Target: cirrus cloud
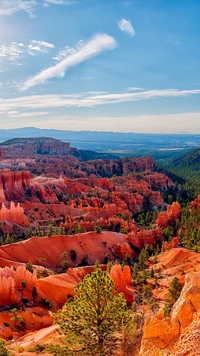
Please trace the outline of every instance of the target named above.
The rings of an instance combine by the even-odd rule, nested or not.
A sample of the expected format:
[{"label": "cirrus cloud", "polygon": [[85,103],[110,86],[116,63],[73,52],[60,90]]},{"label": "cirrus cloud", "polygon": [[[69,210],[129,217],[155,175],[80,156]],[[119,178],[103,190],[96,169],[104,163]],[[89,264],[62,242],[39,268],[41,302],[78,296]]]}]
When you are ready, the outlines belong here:
[{"label": "cirrus cloud", "polygon": [[77,65],[91,58],[100,54],[106,50],[110,50],[116,48],[117,44],[114,38],[106,34],[98,34],[86,42],[81,41],[79,45],[74,49],[73,49],[68,53],[66,53],[65,57],[57,64],[46,69],[42,71],[38,74],[29,79],[22,85],[21,90],[24,91],[32,87],[43,83],[49,79],[57,77],[62,77],[65,75],[65,71],[72,67]]},{"label": "cirrus cloud", "polygon": [[71,5],[77,3],[77,1],[73,0],[45,0],[44,4],[45,6],[54,5]]},{"label": "cirrus cloud", "polygon": [[41,6],[48,7],[52,5],[72,5],[77,3],[77,1],[73,0],[0,0],[0,16],[8,16],[12,15],[17,12],[26,12],[31,17],[36,17],[35,11],[37,6]]},{"label": "cirrus cloud", "polygon": [[23,11],[28,13],[30,16],[34,16],[34,14],[33,13],[38,1],[34,0],[1,0],[0,3],[0,15],[7,16],[11,15],[19,11]]},{"label": "cirrus cloud", "polygon": [[163,98],[176,97],[184,97],[190,95],[200,95],[200,89],[187,89],[183,90],[173,89],[159,89],[155,90],[144,90],[136,92],[115,93],[99,92],[92,92],[58,95],[60,94],[33,95],[23,96],[15,98],[7,99],[0,99],[0,114],[10,110],[28,110],[26,109],[35,110],[43,110],[52,108],[53,109],[70,107],[74,108],[87,107],[93,107],[97,106],[128,102],[132,102],[155,99]]}]

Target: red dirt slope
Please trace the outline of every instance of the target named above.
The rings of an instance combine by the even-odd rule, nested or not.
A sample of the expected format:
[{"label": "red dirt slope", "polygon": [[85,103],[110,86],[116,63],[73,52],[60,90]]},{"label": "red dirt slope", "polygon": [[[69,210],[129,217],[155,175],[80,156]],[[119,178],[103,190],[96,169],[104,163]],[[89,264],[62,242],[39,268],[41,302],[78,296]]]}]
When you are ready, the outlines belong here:
[{"label": "red dirt slope", "polygon": [[[82,258],[87,258],[88,264],[94,264],[97,259],[101,262],[103,261],[105,255],[109,255],[111,260],[115,259],[117,256],[115,248],[118,244],[122,245],[127,242],[126,235],[120,233],[110,232],[104,232],[100,233],[92,232],[68,236],[59,236],[43,237],[35,237],[25,241],[3,246],[0,247],[0,265],[1,267],[13,265],[19,265],[19,262],[24,263],[30,261],[34,264],[38,264],[47,267],[58,267],[63,260],[61,255],[65,250],[67,253],[67,258],[71,266],[81,263]],[[70,250],[76,250],[76,258],[73,262],[70,258]],[[134,254],[131,250],[129,254]]]}]

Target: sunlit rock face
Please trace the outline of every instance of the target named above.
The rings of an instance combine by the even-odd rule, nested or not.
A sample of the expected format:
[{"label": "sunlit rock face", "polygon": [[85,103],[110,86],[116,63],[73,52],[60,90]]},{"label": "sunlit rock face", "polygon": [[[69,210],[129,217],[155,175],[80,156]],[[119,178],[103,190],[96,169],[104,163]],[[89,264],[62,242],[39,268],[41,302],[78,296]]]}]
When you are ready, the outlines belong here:
[{"label": "sunlit rock face", "polygon": [[168,210],[164,212],[160,212],[156,221],[157,226],[163,227],[163,228],[168,226],[169,224],[174,222],[180,217],[181,213],[181,207],[179,203],[178,202],[174,202],[170,205],[168,205],[167,209]]},{"label": "sunlit rock face", "polygon": [[4,170],[0,170],[0,200],[1,202],[10,201],[22,201],[25,199],[26,191],[31,186],[32,180],[31,176],[29,171],[11,172],[10,170],[6,169]]},{"label": "sunlit rock face", "polygon": [[0,221],[8,221],[8,222],[13,224],[15,223],[23,225],[27,223],[27,220],[24,214],[24,210],[23,207],[21,207],[19,203],[15,204],[15,203],[11,201],[10,204],[11,205],[7,208],[3,202],[0,208]]},{"label": "sunlit rock face", "polygon": [[[35,286],[37,281],[36,272],[32,273],[27,270],[24,266],[20,266],[16,268],[10,267],[0,268],[0,305],[1,307],[6,305],[11,306],[16,303],[20,305],[21,298],[27,298],[31,301],[31,295],[33,286]],[[26,288],[22,292],[22,280],[25,284]]]},{"label": "sunlit rock face", "polygon": [[[165,317],[162,309],[157,314],[147,318],[144,325],[142,343],[140,353],[141,356],[159,356],[162,351],[164,355],[182,355],[180,348],[181,344],[184,345],[182,339],[186,338],[186,328],[191,328],[191,332],[197,325],[197,319],[199,329],[200,295],[200,271],[187,274],[185,278],[185,283],[180,296],[173,307],[169,317]],[[185,345],[188,349],[192,349],[192,337],[187,340],[187,345]],[[195,355],[195,353],[183,353],[190,355]]]}]

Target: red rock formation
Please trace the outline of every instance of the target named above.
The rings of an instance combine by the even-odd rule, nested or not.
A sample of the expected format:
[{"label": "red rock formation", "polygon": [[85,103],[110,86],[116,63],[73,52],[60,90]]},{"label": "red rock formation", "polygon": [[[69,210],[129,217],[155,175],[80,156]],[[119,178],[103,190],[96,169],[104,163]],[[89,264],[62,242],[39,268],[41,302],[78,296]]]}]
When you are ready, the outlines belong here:
[{"label": "red rock formation", "polygon": [[0,148],[0,161],[2,161],[4,157],[4,150],[1,146]]},{"label": "red rock formation", "polygon": [[155,174],[150,174],[145,177],[146,180],[153,185],[158,189],[167,189],[169,187],[173,187],[174,185],[171,179],[165,175],[161,173],[155,172],[153,173]]},{"label": "red rock formation", "polygon": [[168,226],[169,222],[169,220],[167,212],[166,211],[162,212],[164,211],[160,212],[159,212],[158,216],[155,222],[157,226],[164,228]]},{"label": "red rock formation", "polygon": [[200,195],[198,195],[198,196],[195,200],[190,203],[190,208],[198,208],[199,210],[200,206]]},{"label": "red rock formation", "polygon": [[[54,303],[56,307],[61,307],[67,300],[71,296],[75,296],[75,288],[77,284],[83,280],[86,275],[92,273],[94,270],[94,266],[87,266],[85,267],[74,268],[72,269],[70,268],[67,273],[62,274],[58,275],[54,275],[44,278],[38,280],[36,286],[40,296],[46,298],[50,300]],[[127,287],[131,284],[131,272],[129,266],[124,266],[124,269],[122,270],[120,265],[114,265],[110,272],[110,277],[114,280],[116,289],[118,293],[122,292],[125,296],[128,302],[131,303],[133,299],[133,290]],[[107,267],[105,264],[104,266],[99,266],[105,271]]]},{"label": "red rock formation", "polygon": [[128,285],[132,284],[131,283],[132,278],[131,271],[130,267],[126,265],[123,267],[123,269],[122,274],[123,272],[123,277],[124,277]]},{"label": "red rock formation", "polygon": [[[19,309],[17,315],[21,317],[21,322],[22,320],[25,325],[25,327],[18,327],[16,331],[16,329],[14,320],[12,320],[13,316],[12,312],[6,311],[0,312],[0,337],[6,339],[12,339],[12,338],[17,336],[18,337],[27,333],[31,331],[39,330],[39,329],[47,327],[53,324],[53,318],[50,314],[48,310],[40,307],[35,307],[31,308],[26,308],[26,311]],[[20,325],[20,321],[19,320],[18,325],[19,326]]]},{"label": "red rock formation", "polygon": [[167,211],[169,218],[170,222],[174,222],[177,218],[178,220],[181,214],[181,207],[179,203],[177,202],[173,202],[172,205],[168,205]]},{"label": "red rock formation", "polygon": [[13,267],[9,268],[10,267],[0,268],[0,306],[11,306],[15,303],[20,303],[21,297],[21,287],[22,289],[21,282],[25,282],[26,286],[25,290],[23,291],[24,295],[24,297],[28,298],[30,301],[32,298],[32,289],[36,284],[37,279],[36,276],[35,272],[31,273],[23,267],[22,266],[15,269]]},{"label": "red rock formation", "polygon": [[3,200],[0,202],[11,201],[23,201],[25,198],[25,189],[26,189],[30,188],[32,180],[30,174],[30,172],[26,171],[16,172],[12,172],[9,170],[0,170],[0,193],[1,191],[0,198]]},{"label": "red rock formation", "polygon": [[116,289],[118,293],[122,292],[127,301],[127,302],[131,304],[133,302],[134,294],[134,290],[129,288],[128,287],[130,279],[130,274],[131,274],[129,266],[126,266],[125,270],[122,271],[121,265],[120,265],[114,264],[116,265],[113,265],[110,271],[110,276],[113,280],[115,284]]},{"label": "red rock formation", "polygon": [[7,221],[10,223],[14,223],[18,224],[23,225],[27,223],[27,219],[25,218],[23,206],[22,208],[19,203],[16,206],[15,203],[11,201],[10,206],[8,209],[3,203],[0,208],[0,221]]},{"label": "red rock formation", "polygon": [[114,265],[113,265],[110,271],[110,277],[114,280],[115,284],[115,288],[116,287],[119,292],[120,290],[120,292],[126,288],[127,284],[127,282],[123,275],[121,265],[116,264]]},{"label": "red rock formation", "polygon": [[140,356],[158,356],[163,351],[166,355],[168,349],[172,347],[175,342],[181,337],[181,333],[183,332],[185,328],[189,326],[193,320],[195,313],[200,310],[200,272],[188,274],[185,279],[185,284],[179,298],[174,305],[170,316],[165,318],[163,314],[163,311],[159,311],[158,314],[148,318],[145,322],[143,332],[142,346],[140,352]]},{"label": "red rock formation", "polygon": [[122,244],[118,243],[114,248],[115,253],[119,256],[122,260],[127,256],[131,258],[135,257],[137,256],[131,248],[129,244],[126,242]]},{"label": "red rock formation", "polygon": [[170,223],[173,223],[180,217],[181,213],[181,208],[179,203],[177,202],[173,202],[172,205],[168,205],[167,210],[166,212],[160,212],[158,215],[156,222],[157,226],[159,226],[163,228],[167,227]]},{"label": "red rock formation", "polygon": [[132,233],[128,234],[127,239],[130,244],[134,246],[140,250],[147,244],[149,244],[155,247],[157,243],[162,241],[163,239],[163,234],[161,229],[159,228],[155,228],[157,229],[150,230],[146,230],[136,231]]}]

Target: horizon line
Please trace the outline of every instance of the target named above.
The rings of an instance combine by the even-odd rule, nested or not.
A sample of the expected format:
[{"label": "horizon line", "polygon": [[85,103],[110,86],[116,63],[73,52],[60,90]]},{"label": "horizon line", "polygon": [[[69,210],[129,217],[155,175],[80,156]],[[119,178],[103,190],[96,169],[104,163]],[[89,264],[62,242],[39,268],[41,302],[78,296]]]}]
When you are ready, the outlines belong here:
[{"label": "horizon line", "polygon": [[196,136],[200,135],[200,133],[182,132],[159,132],[161,133],[153,132],[139,132],[129,131],[125,132],[121,131],[117,131],[93,130],[77,130],[65,129],[47,128],[43,128],[31,126],[21,126],[23,127],[7,128],[0,128],[0,132],[3,131],[8,131],[24,129],[45,130],[54,131],[58,131],[62,132],[66,131],[75,132],[88,132],[93,133],[91,132],[99,133],[103,133],[122,134],[127,134],[146,135],[187,135]]}]

